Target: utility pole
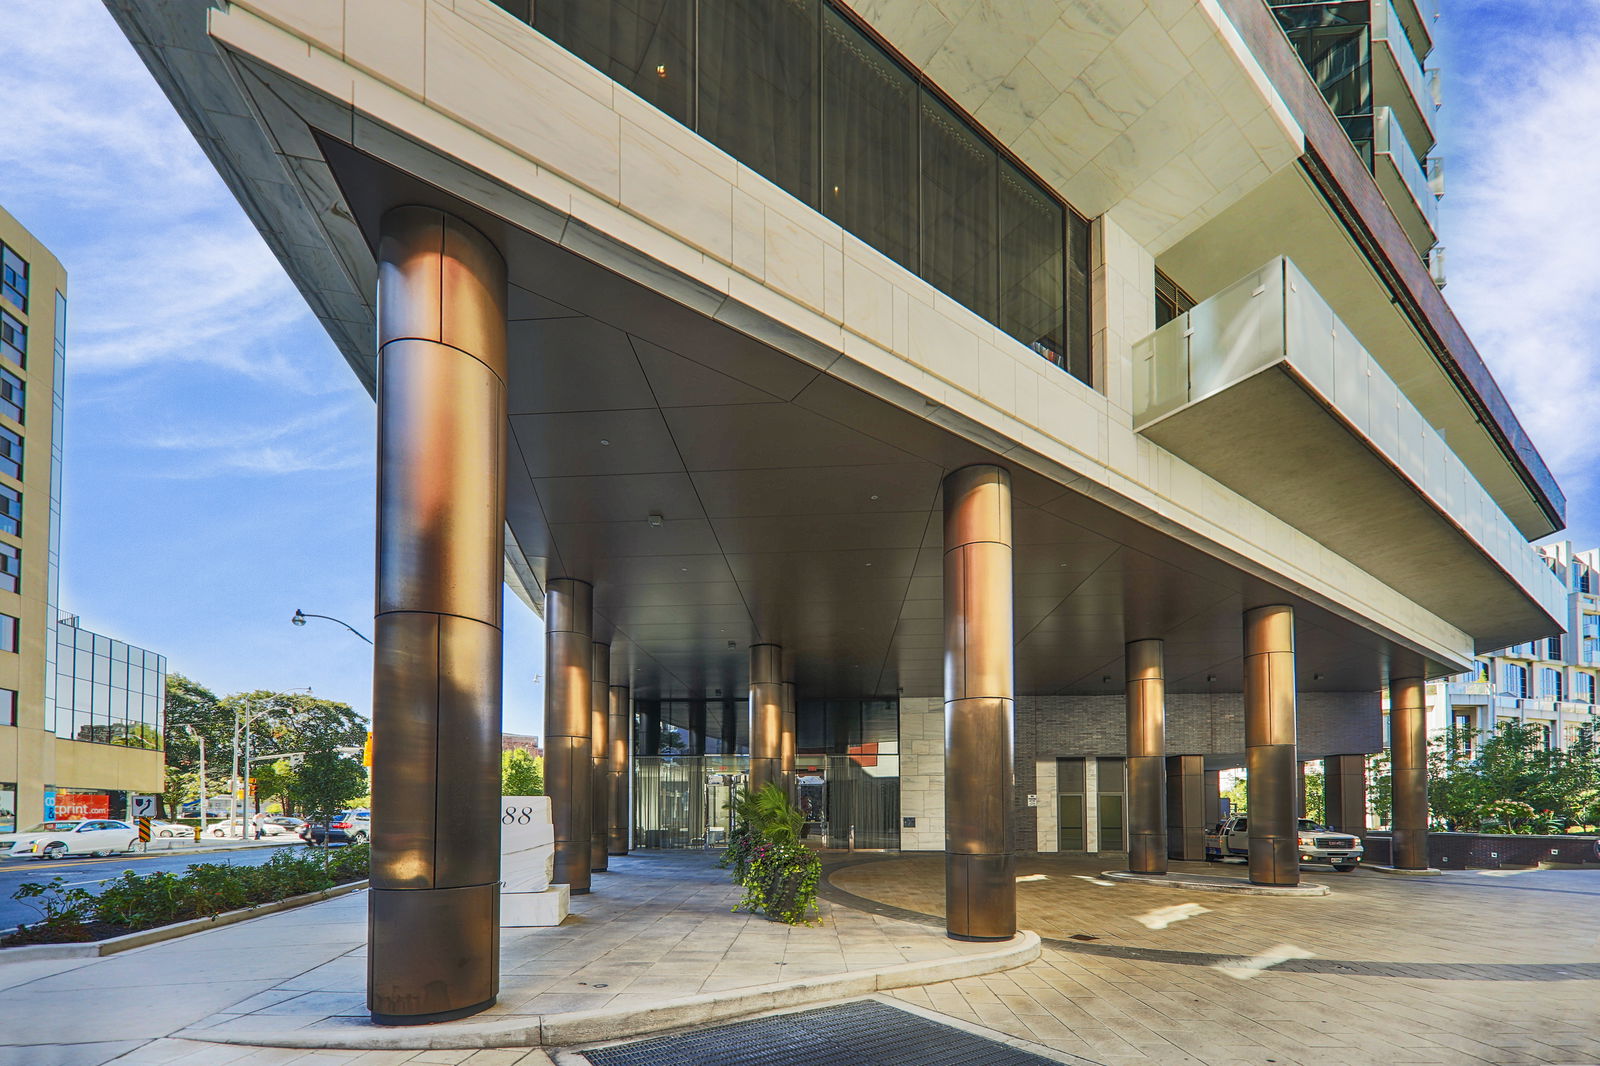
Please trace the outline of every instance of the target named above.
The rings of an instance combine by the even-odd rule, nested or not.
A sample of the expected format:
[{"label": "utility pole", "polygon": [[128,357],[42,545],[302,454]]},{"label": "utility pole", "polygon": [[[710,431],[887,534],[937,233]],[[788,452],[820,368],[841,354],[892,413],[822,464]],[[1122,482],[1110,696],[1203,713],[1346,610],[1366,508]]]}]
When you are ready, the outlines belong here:
[{"label": "utility pole", "polygon": [[205,833],[208,801],[206,775],[206,758],[205,739],[203,735],[198,735],[199,753],[200,837]]}]

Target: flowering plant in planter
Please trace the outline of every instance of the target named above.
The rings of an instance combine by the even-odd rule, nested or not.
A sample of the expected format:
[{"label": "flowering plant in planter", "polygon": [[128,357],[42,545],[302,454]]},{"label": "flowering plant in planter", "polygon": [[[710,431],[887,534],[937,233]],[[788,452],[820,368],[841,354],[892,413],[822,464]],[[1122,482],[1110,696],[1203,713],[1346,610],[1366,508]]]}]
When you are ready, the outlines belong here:
[{"label": "flowering plant in planter", "polygon": [[733,909],[762,910],[770,919],[788,924],[803,924],[809,915],[817,912],[816,890],[820,881],[821,861],[812,851],[798,842],[804,816],[778,787],[769,783],[759,790],[745,793],[733,804],[735,827],[721,861],[723,868],[733,867],[735,882],[744,886],[747,894]]}]

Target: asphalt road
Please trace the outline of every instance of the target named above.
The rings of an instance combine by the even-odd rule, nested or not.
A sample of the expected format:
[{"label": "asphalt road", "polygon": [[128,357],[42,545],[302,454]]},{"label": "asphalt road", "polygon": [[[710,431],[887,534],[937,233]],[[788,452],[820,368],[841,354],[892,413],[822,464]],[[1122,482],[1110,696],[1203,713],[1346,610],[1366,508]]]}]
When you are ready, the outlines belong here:
[{"label": "asphalt road", "polygon": [[[277,847],[260,847],[201,854],[173,854],[125,855],[102,859],[76,858],[53,861],[7,858],[0,861],[0,932],[39,919],[40,913],[26,902],[12,900],[12,893],[25,882],[47,882],[58,876],[64,877],[67,885],[97,892],[100,884],[121,875],[124,870],[146,873],[164,870],[181,871],[193,864],[230,862],[241,865],[258,865],[283,849]],[[292,850],[304,850],[303,844],[288,845]]]}]

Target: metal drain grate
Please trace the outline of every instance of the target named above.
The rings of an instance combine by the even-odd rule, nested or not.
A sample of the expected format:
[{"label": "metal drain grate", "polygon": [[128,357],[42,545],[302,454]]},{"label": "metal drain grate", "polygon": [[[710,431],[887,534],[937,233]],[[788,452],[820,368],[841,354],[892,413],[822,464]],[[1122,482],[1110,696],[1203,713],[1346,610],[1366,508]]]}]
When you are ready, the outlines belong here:
[{"label": "metal drain grate", "polygon": [[595,1066],[1060,1066],[1057,1062],[871,1000],[722,1026],[695,1033],[659,1038],[582,1053]]}]

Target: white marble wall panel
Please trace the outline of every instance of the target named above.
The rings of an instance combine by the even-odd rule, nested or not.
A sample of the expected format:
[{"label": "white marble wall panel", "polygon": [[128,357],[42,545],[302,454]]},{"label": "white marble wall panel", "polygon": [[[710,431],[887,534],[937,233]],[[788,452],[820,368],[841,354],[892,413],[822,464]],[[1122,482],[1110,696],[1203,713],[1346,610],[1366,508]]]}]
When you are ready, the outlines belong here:
[{"label": "white marble wall panel", "polygon": [[1057,765],[1055,757],[1039,757],[1035,763],[1035,794],[1038,800],[1035,816],[1036,850],[1040,852],[1055,852],[1059,850],[1057,782]]},{"label": "white marble wall panel", "polygon": [[902,822],[907,817],[915,819],[915,826],[901,828],[901,851],[943,851],[945,847],[944,802],[944,714],[942,698],[907,697],[900,700],[900,790]]}]

